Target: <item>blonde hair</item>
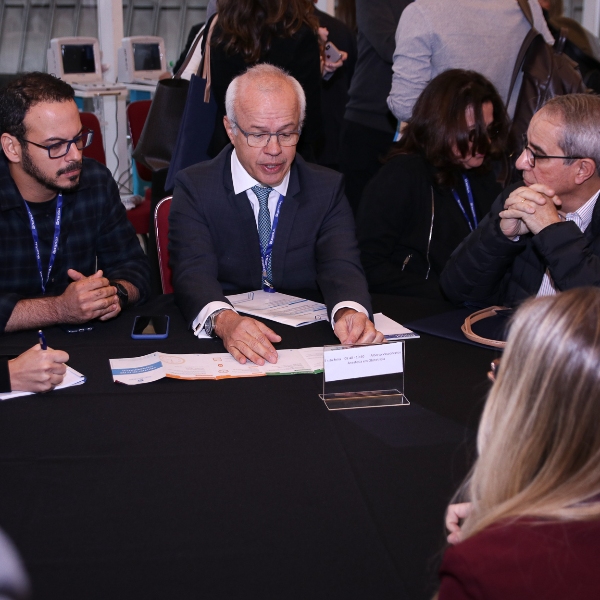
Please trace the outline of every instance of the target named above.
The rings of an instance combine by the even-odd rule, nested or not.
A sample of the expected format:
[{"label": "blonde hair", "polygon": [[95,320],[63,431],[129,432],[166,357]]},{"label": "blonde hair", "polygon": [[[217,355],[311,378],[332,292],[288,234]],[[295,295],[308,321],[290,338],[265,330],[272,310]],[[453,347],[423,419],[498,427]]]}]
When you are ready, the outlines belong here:
[{"label": "blonde hair", "polygon": [[590,287],[571,290],[554,296],[529,300],[516,313],[496,381],[488,397],[481,421],[477,440],[479,457],[463,489],[474,508],[461,529],[464,539],[501,520],[529,516],[560,520],[583,520],[600,518],[600,502],[588,502],[600,493],[600,289]]}]

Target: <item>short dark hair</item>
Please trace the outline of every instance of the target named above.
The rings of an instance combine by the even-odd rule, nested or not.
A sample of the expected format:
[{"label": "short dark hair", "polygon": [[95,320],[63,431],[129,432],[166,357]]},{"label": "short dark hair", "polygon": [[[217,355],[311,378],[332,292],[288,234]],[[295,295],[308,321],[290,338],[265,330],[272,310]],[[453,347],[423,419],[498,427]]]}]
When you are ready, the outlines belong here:
[{"label": "short dark hair", "polygon": [[[472,149],[473,154],[478,153],[485,155],[484,168],[488,167],[491,159],[500,157],[504,151],[509,129],[509,122],[503,102],[493,84],[482,75],[476,72],[459,69],[451,69],[440,74],[429,83],[416,101],[411,118],[408,123],[399,142],[395,144],[389,154],[390,158],[398,154],[420,154],[438,170],[436,177],[439,185],[454,186],[459,166],[453,151],[454,145],[465,158],[469,150],[469,136],[474,135]],[[492,126],[496,135],[490,140],[483,116],[482,105],[487,102],[492,102],[494,119]],[[474,134],[471,134],[466,121],[466,111],[469,106],[473,107],[475,119]]]},{"label": "short dark hair", "polygon": [[59,79],[53,75],[40,72],[31,72],[22,75],[12,81],[0,91],[0,133],[7,133],[19,139],[23,139],[26,132],[24,121],[27,112],[35,105],[42,102],[62,102],[74,100],[74,90],[69,84]]}]

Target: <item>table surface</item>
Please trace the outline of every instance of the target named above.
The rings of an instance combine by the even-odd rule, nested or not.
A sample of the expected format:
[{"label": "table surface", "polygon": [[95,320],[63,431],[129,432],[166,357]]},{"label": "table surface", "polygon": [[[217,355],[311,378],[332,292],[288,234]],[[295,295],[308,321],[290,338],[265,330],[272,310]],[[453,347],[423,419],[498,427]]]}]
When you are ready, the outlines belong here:
[{"label": "table surface", "polygon": [[[85,385],[0,403],[0,525],[15,542],[31,576],[35,599],[263,598],[428,599],[436,589],[436,571],[444,545],[443,510],[474,459],[473,436],[489,385],[485,376],[495,352],[426,335],[406,343],[405,392],[411,406],[329,412],[318,395],[322,390],[322,375],[203,381],[164,380],[140,386],[120,386],[112,382],[108,359],[143,355],[151,351],[208,353],[223,351],[220,340],[196,340],[188,330],[171,296],[162,296],[107,323],[97,323],[91,333],[67,334],[55,327],[45,330],[49,345],[69,351],[70,365],[87,376]],[[374,309],[402,323],[447,310],[447,305],[420,299],[374,296]],[[336,343],[329,323],[320,323],[296,329],[268,322],[283,338],[280,348],[296,348]],[[170,314],[172,323],[168,340],[139,341],[129,338],[135,314]],[[0,336],[0,354],[19,353],[36,343],[35,331]]]}]

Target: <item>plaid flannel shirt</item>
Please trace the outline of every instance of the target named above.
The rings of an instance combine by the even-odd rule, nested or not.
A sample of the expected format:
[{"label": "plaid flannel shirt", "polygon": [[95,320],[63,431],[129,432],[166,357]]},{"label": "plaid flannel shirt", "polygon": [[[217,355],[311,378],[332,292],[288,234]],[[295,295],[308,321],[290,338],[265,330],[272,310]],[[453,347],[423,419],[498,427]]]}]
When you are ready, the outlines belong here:
[{"label": "plaid flannel shirt", "polygon": [[[117,185],[108,170],[96,161],[84,158],[80,184],[76,190],[63,193],[63,208],[58,249],[50,278],[46,286],[46,296],[56,296],[62,294],[70,282],[66,271],[73,268],[87,276],[92,274],[100,268],[108,279],[124,279],[136,286],[140,293],[140,303],[146,301],[149,295],[149,266],[119,196]],[[0,332],[4,331],[7,322],[17,302],[22,299],[42,296],[41,283],[28,216],[23,199],[10,175],[6,158],[0,151]]]}]

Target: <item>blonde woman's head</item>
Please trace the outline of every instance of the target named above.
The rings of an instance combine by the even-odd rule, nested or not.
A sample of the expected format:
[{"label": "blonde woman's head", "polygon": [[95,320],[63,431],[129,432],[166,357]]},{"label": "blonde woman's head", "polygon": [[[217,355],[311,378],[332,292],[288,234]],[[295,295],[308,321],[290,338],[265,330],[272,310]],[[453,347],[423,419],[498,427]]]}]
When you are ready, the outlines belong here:
[{"label": "blonde woman's head", "polygon": [[516,313],[496,381],[487,400],[478,435],[479,457],[467,486],[467,492],[473,504],[473,511],[463,528],[464,535],[468,536],[501,519],[528,515],[560,519],[576,519],[600,517],[600,503],[588,503],[589,499],[600,494],[600,288],[579,288],[553,296],[529,300]]}]

